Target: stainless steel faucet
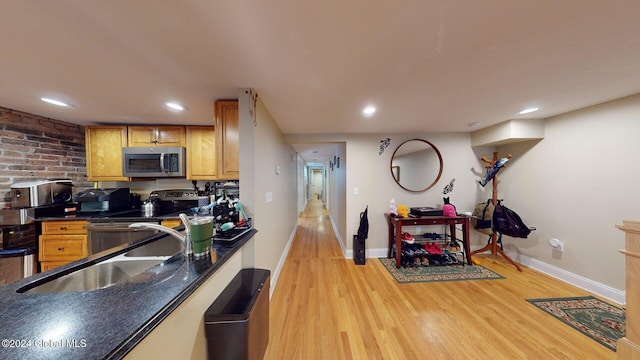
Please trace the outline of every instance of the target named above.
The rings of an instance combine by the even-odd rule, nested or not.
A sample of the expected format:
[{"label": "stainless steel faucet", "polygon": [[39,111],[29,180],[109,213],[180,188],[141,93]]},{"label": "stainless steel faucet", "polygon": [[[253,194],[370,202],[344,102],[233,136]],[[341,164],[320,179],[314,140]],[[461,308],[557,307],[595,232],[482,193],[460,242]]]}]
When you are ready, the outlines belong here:
[{"label": "stainless steel faucet", "polygon": [[187,257],[193,254],[192,247],[190,239],[189,232],[185,231],[185,235],[172,228],[167,227],[162,225],[150,223],[141,223],[133,223],[129,225],[130,228],[139,229],[155,229],[170,235],[176,238],[182,242],[184,246],[184,256]]}]

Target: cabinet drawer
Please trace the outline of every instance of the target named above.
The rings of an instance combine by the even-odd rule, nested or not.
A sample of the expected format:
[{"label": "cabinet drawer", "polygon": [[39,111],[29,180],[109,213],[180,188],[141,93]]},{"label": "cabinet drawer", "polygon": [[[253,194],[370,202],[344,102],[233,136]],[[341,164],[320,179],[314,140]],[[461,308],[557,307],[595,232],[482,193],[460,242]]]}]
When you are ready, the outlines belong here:
[{"label": "cabinet drawer", "polygon": [[76,260],[87,256],[87,235],[41,235],[39,238],[39,261],[46,261]]},{"label": "cabinet drawer", "polygon": [[72,221],[46,221],[42,222],[42,234],[86,234],[87,232],[86,226],[88,221],[80,220],[74,220]]},{"label": "cabinet drawer", "polygon": [[447,219],[423,219],[425,218],[417,220],[412,221],[408,221],[404,222],[404,226],[427,225],[443,225],[460,224],[464,224],[466,220],[462,219],[453,219],[455,218]]},{"label": "cabinet drawer", "polygon": [[65,265],[71,262],[72,261],[55,261],[53,262],[41,262],[41,271],[43,272],[54,269],[61,266]]}]

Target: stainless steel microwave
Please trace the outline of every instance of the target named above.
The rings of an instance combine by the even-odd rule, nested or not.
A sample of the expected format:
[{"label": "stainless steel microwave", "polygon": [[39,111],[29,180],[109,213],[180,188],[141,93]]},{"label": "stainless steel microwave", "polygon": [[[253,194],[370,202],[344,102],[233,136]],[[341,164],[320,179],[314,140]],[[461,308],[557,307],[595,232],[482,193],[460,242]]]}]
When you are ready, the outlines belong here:
[{"label": "stainless steel microwave", "polygon": [[185,147],[126,147],[122,149],[123,159],[123,172],[124,176],[133,177],[150,177],[154,178],[169,177],[185,177]]}]

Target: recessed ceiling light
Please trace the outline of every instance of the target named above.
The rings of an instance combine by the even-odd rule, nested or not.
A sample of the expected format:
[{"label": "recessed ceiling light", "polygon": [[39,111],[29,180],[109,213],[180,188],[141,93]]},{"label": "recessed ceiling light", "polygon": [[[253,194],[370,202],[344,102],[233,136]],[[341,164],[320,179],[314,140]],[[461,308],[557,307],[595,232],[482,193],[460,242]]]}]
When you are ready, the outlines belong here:
[{"label": "recessed ceiling light", "polygon": [[521,111],[518,113],[521,115],[534,112],[540,110],[536,107],[531,107],[533,108],[528,108]]},{"label": "recessed ceiling light", "polygon": [[63,107],[69,107],[70,105],[66,103],[55,99],[43,97],[39,98],[43,101],[48,103],[51,104]]},{"label": "recessed ceiling light", "polygon": [[184,111],[185,109],[185,107],[178,103],[174,102],[166,102],[165,105],[172,110],[179,111]]},{"label": "recessed ceiling light", "polygon": [[376,112],[376,108],[373,106],[366,106],[362,111],[363,115],[365,116],[369,116],[373,115]]}]

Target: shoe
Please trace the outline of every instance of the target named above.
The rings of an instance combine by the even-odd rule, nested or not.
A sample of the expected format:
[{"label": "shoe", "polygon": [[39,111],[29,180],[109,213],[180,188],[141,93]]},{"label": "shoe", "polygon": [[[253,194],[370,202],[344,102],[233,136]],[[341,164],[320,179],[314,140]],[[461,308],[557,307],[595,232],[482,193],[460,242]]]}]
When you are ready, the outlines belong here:
[{"label": "shoe", "polygon": [[435,240],[437,239],[441,239],[442,238],[440,234],[436,233],[426,233],[421,236],[423,237]]},{"label": "shoe", "polygon": [[457,262],[454,255],[450,251],[445,249],[443,252],[442,256],[447,265],[452,265]]},{"label": "shoe", "polygon": [[430,265],[439,266],[446,265],[446,261],[443,260],[442,255],[435,255],[431,254],[433,255],[429,255],[428,258]]},{"label": "shoe", "polygon": [[403,232],[402,235],[402,241],[403,241],[409,244],[413,244],[415,241],[414,237],[410,234],[406,232]]},{"label": "shoe", "polygon": [[415,254],[414,250],[410,248],[405,248],[407,249],[403,249],[403,254],[404,254],[409,257],[414,257],[415,255]]},{"label": "shoe", "polygon": [[439,243],[428,243],[426,244],[425,245],[425,250],[430,254],[437,255],[441,255],[442,253],[442,249]]},{"label": "shoe", "polygon": [[455,241],[450,241],[444,248],[452,252],[459,252],[461,249],[459,244]]}]

